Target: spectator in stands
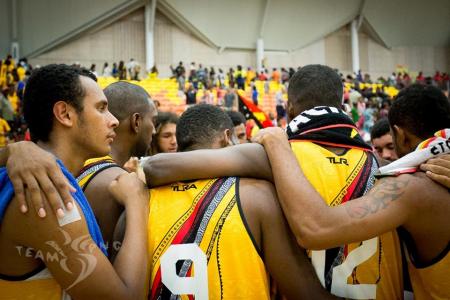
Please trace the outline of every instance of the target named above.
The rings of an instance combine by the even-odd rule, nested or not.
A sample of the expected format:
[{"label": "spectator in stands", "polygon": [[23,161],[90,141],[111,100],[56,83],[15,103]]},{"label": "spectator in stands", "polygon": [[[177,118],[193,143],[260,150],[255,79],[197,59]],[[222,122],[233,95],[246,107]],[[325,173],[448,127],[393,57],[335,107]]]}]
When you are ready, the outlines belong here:
[{"label": "spectator in stands", "polygon": [[116,63],[113,63],[112,70],[112,76],[115,78],[119,77],[118,76],[118,68]]},{"label": "spectator in stands", "polygon": [[273,82],[279,83],[280,81],[281,76],[279,70],[278,72],[277,68],[273,68],[272,74],[271,78]]},{"label": "spectator in stands", "polygon": [[416,83],[423,84],[425,84],[425,78],[422,71],[420,71],[416,78]]},{"label": "spectator in stands", "polygon": [[186,95],[186,105],[190,106],[191,105],[195,105],[197,102],[196,98],[197,92],[198,91],[194,88],[193,84],[190,84],[188,88],[185,93]]},{"label": "spectator in stands", "polygon": [[126,69],[123,61],[120,61],[118,67],[118,74],[119,80],[126,80],[126,74],[127,70]]},{"label": "spectator in stands", "polygon": [[5,147],[8,143],[9,141],[9,137],[8,135],[11,130],[11,129],[7,121],[4,119],[0,117],[0,148],[1,148]]},{"label": "spectator in stands", "polygon": [[227,91],[224,97],[225,103],[225,110],[229,110],[227,111],[233,110],[237,111],[238,101],[237,100],[237,95],[233,87],[229,87],[228,89],[227,87]]},{"label": "spectator in stands", "polygon": [[286,103],[283,99],[283,95],[285,92],[285,88],[283,87],[277,91],[275,95],[276,101],[277,122],[278,124],[280,120],[286,117]]},{"label": "spectator in stands", "polygon": [[211,67],[209,74],[209,77],[208,88],[217,87],[217,78],[216,74],[217,75],[215,71],[214,67]]},{"label": "spectator in stands", "polygon": [[266,81],[268,79],[264,70],[261,70],[261,71],[258,76],[258,79],[261,81]]},{"label": "spectator in stands", "polygon": [[156,79],[158,77],[158,73],[159,73],[157,68],[156,65],[153,65],[153,66],[150,70],[149,78],[152,79]]},{"label": "spectator in stands", "polygon": [[184,68],[179,72],[181,72],[179,76],[177,77],[178,89],[178,90],[183,92],[185,88],[186,81],[186,77],[185,70]]},{"label": "spectator in stands", "polygon": [[200,87],[198,87],[199,79],[198,81],[197,71],[195,69],[191,69],[190,72],[189,78],[188,79],[190,83],[191,83],[195,90],[196,90]]},{"label": "spectator in stands", "polygon": [[378,157],[391,162],[398,159],[398,157],[395,151],[392,136],[391,137],[389,122],[387,118],[383,118],[378,120],[372,128],[371,133],[371,141]]},{"label": "spectator in stands", "polygon": [[253,82],[255,80],[256,76],[256,74],[254,70],[250,67],[248,67],[246,74],[246,85],[249,86],[250,86],[251,82]]},{"label": "spectator in stands", "polygon": [[206,88],[207,86],[207,69],[203,68],[202,64],[199,64],[199,67],[197,71],[197,76],[198,82],[202,84],[201,88]]},{"label": "spectator in stands", "polygon": [[177,152],[176,128],[178,121],[178,117],[176,114],[168,112],[159,112],[155,122],[156,133],[152,140],[151,151],[153,155],[158,153],[162,153]]},{"label": "spectator in stands", "polygon": [[222,69],[220,68],[219,68],[217,77],[218,83],[219,88],[222,89],[225,87],[225,74],[224,74]]},{"label": "spectator in stands", "polygon": [[239,89],[245,90],[245,75],[241,65],[238,65],[235,74],[235,78],[238,90]]},{"label": "spectator in stands", "polygon": [[228,116],[229,116],[233,123],[234,129],[234,134],[238,140],[240,144],[248,143],[249,142],[247,138],[246,127],[246,121],[245,116],[241,113],[237,111],[227,111]]},{"label": "spectator in stands", "polygon": [[381,105],[382,105],[380,110],[378,116],[379,119],[386,118],[388,117],[388,113],[390,108],[390,101],[386,99],[387,100],[383,100]]},{"label": "spectator in stands", "polygon": [[91,64],[91,66],[89,70],[97,77],[98,77],[98,74],[96,70],[96,64]]},{"label": "spectator in stands", "polygon": [[110,77],[112,76],[112,72],[111,67],[110,68],[108,62],[105,62],[103,68],[103,72],[102,70],[103,77]]},{"label": "spectator in stands", "polygon": [[252,98],[253,102],[257,107],[258,105],[258,92],[256,86],[253,86],[252,89]]},{"label": "spectator in stands", "polygon": [[283,68],[285,67],[281,68],[281,80],[283,84],[286,84],[289,80],[289,74],[285,68]]},{"label": "spectator in stands", "polygon": [[129,59],[131,60],[127,63],[126,68],[127,66],[128,77],[132,80],[138,80],[139,72],[137,72],[137,67],[138,65],[140,70],[140,68],[139,63],[132,58]]},{"label": "spectator in stands", "polygon": [[227,73],[228,79],[228,81],[229,87],[234,88],[235,84],[235,78],[234,69],[232,68],[230,68],[228,74]]}]

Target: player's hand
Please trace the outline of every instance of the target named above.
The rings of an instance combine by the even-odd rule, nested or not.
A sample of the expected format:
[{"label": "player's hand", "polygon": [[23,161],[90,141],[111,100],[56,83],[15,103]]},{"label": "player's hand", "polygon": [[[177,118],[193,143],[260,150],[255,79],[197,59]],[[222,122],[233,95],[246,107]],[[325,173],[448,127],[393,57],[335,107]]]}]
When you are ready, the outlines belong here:
[{"label": "player's hand", "polygon": [[252,138],[252,142],[258,143],[264,146],[269,142],[276,142],[285,143],[288,141],[286,132],[281,128],[279,127],[269,127],[258,131],[256,135]]},{"label": "player's hand", "polygon": [[124,165],[123,167],[129,172],[137,172],[139,165],[139,161],[137,157],[131,157]]},{"label": "player's hand", "polygon": [[124,173],[119,176],[113,181],[111,183],[109,187],[110,192],[119,203],[126,207],[133,206],[137,206],[141,208],[145,208],[148,204],[149,196],[149,191],[143,181],[141,181],[136,173]]},{"label": "player's hand", "polygon": [[443,185],[448,188],[450,188],[450,154],[445,154],[436,158],[432,158],[425,163],[420,166],[420,169],[426,172],[426,175],[433,180]]},{"label": "player's hand", "polygon": [[66,208],[70,211],[73,207],[73,199],[71,193],[77,190],[70,185],[67,179],[62,172],[54,156],[40,148],[35,144],[31,142],[17,142],[7,146],[8,159],[6,165],[8,175],[13,185],[16,198],[19,203],[20,211],[25,213],[29,210],[25,198],[25,189],[31,194],[31,202],[37,214],[41,217],[45,217],[47,213],[44,208],[43,199],[41,196],[42,191],[50,206],[58,217],[64,216],[62,205],[64,203]]}]

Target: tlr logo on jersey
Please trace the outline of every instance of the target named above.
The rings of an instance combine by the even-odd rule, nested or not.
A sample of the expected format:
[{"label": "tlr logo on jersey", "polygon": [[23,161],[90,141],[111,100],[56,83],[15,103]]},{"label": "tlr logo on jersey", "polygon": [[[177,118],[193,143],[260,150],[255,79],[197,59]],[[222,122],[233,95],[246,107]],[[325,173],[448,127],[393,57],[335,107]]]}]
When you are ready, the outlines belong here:
[{"label": "tlr logo on jersey", "polygon": [[186,191],[193,188],[196,189],[197,189],[196,185],[194,184],[184,184],[180,185],[173,185],[171,186],[173,191],[182,192],[182,191]]},{"label": "tlr logo on jersey", "polygon": [[326,157],[332,165],[333,164],[344,164],[348,166],[348,162],[347,159],[343,158],[327,157]]}]

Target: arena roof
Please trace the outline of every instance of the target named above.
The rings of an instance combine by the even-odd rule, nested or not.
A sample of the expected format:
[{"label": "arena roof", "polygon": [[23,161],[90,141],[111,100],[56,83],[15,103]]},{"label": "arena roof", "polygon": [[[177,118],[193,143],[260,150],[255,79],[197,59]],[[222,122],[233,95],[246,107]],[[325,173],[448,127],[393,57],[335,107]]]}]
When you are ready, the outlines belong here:
[{"label": "arena roof", "polygon": [[[450,46],[450,0],[395,0],[379,0],[375,1],[365,0],[229,0],[158,0],[156,8],[179,26],[195,35],[207,44],[218,49],[230,48],[237,49],[255,49],[258,37],[263,37],[265,49],[271,51],[293,51],[304,47],[337,30],[359,16],[364,31],[379,43],[387,47],[402,46]],[[16,1],[17,5],[18,40],[21,46],[21,55],[30,56],[38,55],[79,36],[86,32],[110,23],[144,5],[146,1],[140,0],[0,0],[0,18],[1,22],[0,37],[0,54],[7,53],[11,42],[11,2]]]}]

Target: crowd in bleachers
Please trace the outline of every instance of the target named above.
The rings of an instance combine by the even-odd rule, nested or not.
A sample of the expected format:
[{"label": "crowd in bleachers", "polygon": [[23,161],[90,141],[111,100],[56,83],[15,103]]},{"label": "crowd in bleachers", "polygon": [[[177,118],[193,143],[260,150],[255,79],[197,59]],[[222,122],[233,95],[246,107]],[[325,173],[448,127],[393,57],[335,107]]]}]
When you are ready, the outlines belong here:
[{"label": "crowd in bleachers", "polygon": [[[289,80],[295,72],[296,68],[274,68],[270,71],[266,68],[260,72],[255,71],[252,67],[244,67],[240,65],[226,70],[212,66],[208,67],[192,62],[187,67],[180,61],[176,67],[170,66],[172,74],[171,78],[159,78],[158,69],[154,66],[145,78],[140,78],[141,66],[137,61],[131,59],[126,63],[122,61],[110,65],[107,61],[99,71],[94,63],[89,69],[98,77],[99,86],[105,87],[116,80],[130,80],[143,87],[159,103],[161,111],[169,111],[179,114],[185,110],[187,105],[199,103],[206,103],[220,106],[229,111],[238,111],[238,90],[243,90],[245,94],[256,105],[269,116],[275,126],[285,126],[287,91]],[[370,139],[369,132],[374,123],[387,115],[391,102],[399,90],[414,83],[429,84],[438,86],[448,94],[449,86],[449,74],[437,72],[432,76],[426,76],[420,71],[416,75],[405,70],[401,70],[386,77],[380,77],[373,80],[369,74],[358,73],[345,76],[340,73],[344,86],[344,107],[355,122],[366,140]],[[9,56],[0,61],[0,110],[1,114],[0,125],[0,148],[9,142],[27,139],[27,128],[21,112],[21,102],[26,81],[32,69],[26,58],[21,59],[16,62]]]}]

